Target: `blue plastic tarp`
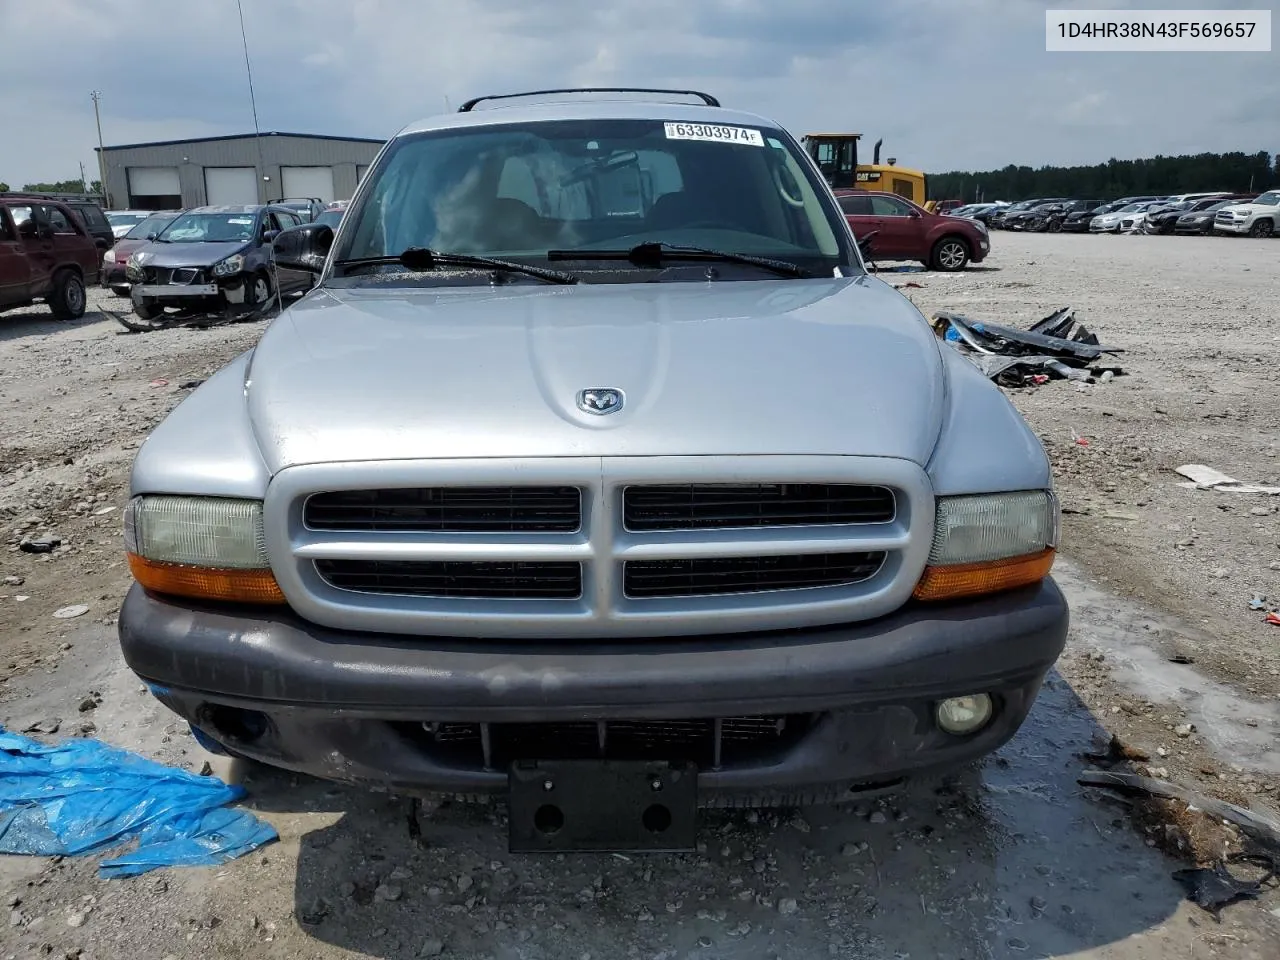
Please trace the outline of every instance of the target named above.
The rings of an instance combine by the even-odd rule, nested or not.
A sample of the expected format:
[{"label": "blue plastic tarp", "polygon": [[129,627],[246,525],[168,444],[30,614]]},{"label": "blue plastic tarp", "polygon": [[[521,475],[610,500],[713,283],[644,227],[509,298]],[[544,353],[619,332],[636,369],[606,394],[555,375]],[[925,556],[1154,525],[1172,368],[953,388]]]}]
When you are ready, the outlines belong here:
[{"label": "blue plastic tarp", "polygon": [[164,866],[213,866],[238,857],[278,838],[274,829],[246,810],[226,807],[246,796],[243,788],[161,764],[93,739],[69,739],[52,746],[0,729],[0,853],[52,856],[89,854],[137,841],[135,849],[99,864],[102,877],[134,876]]}]

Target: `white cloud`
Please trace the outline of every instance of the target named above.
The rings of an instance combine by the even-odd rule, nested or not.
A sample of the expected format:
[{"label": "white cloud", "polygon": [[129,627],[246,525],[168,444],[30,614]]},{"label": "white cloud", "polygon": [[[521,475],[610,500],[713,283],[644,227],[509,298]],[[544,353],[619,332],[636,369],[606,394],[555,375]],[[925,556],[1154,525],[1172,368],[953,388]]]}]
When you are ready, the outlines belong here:
[{"label": "white cloud", "polygon": [[[905,164],[933,171],[1021,164],[1069,163],[1187,151],[1280,149],[1259,118],[1280,116],[1280,59],[1271,54],[1051,54],[1044,52],[1044,3],[1027,0],[906,0],[870,5],[827,0],[555,0],[539,4],[490,0],[243,0],[262,129],[379,137],[477,94],[580,84],[701,87],[731,106],[762,112],[799,134],[819,128],[857,129]],[[0,100],[0,179],[12,183],[77,176],[79,161],[92,171],[96,138],[89,90],[101,89],[104,138],[111,143],[242,132],[252,128],[235,0],[0,0],[0,22],[5,24],[4,94]]]}]

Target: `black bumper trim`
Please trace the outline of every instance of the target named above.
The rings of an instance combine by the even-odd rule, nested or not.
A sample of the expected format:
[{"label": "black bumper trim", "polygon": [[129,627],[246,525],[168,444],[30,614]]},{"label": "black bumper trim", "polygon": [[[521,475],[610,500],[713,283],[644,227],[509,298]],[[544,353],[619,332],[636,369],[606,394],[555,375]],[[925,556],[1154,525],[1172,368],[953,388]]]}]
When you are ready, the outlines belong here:
[{"label": "black bumper trim", "polygon": [[1062,652],[1068,624],[1068,608],[1058,587],[1049,579],[1039,585],[987,598],[948,605],[914,605],[874,621],[798,631],[602,642],[492,641],[344,632],[318,627],[285,610],[182,605],[132,587],[118,619],[123,656],[134,673],[154,684],[239,703],[320,708],[335,716],[416,719],[428,711],[434,720],[493,721],[790,713],[875,705],[999,686],[1010,678],[1044,674]]}]

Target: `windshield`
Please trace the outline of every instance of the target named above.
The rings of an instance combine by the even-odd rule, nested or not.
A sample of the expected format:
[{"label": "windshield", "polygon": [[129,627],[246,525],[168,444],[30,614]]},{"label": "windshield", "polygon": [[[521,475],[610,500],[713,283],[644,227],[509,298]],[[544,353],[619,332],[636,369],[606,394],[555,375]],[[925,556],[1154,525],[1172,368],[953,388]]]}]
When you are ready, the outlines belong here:
[{"label": "windshield", "polygon": [[192,213],[178,216],[156,239],[166,242],[246,242],[254,237],[255,213]]},{"label": "windshield", "polygon": [[1137,203],[1131,203],[1120,208],[1113,212],[1124,213],[1136,212],[1145,208],[1149,205],[1148,202],[1139,202]]},{"label": "windshield", "polygon": [[1280,205],[1280,191],[1269,191],[1248,202],[1256,204],[1275,206]]},{"label": "windshield", "polygon": [[[495,125],[406,136],[394,142],[372,175],[370,187],[345,216],[352,219],[334,259],[393,257],[413,247],[541,264],[551,249],[570,252],[628,249],[644,242],[664,242],[782,260],[830,276],[834,266],[855,264],[838,211],[826,197],[827,191],[788,136],[779,130],[643,120],[591,119]],[[558,257],[556,267],[594,280],[590,274],[609,273],[608,282],[647,279],[608,260],[581,261]],[[759,271],[737,267],[733,274],[754,277]]]},{"label": "windshield", "polygon": [[322,213],[316,217],[314,222],[317,224],[327,225],[335,229],[340,223],[343,217],[343,212],[339,210],[329,210]]},{"label": "windshield", "polygon": [[106,218],[108,222],[112,227],[134,225],[144,220],[150,215],[146,212],[134,213],[123,213],[118,212],[106,214]]},{"label": "windshield", "polygon": [[152,215],[141,221],[128,232],[123,239],[146,239],[151,234],[157,234],[178,215],[170,213],[171,214]]}]

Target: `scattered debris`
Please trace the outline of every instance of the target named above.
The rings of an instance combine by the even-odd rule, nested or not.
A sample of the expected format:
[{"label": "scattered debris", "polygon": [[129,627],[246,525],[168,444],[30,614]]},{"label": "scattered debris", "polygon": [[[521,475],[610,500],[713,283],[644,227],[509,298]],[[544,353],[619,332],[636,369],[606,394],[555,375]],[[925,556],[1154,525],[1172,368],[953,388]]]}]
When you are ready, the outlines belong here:
[{"label": "scattered debris", "polygon": [[1213,468],[1199,464],[1186,464],[1175,469],[1178,474],[1188,478],[1192,482],[1178,483],[1180,487],[1196,489],[1208,489],[1233,493],[1280,495],[1280,487],[1241,482]]},{"label": "scattered debris", "polygon": [[1166,800],[1178,800],[1215,818],[1233,823],[1244,833],[1261,845],[1274,849],[1280,855],[1280,823],[1263,813],[1247,810],[1235,805],[1196,793],[1179,785],[1134,774],[1112,771],[1086,770],[1076,780],[1082,785],[1103,787],[1123,792],[1144,794]]},{"label": "scattered debris", "polygon": [[1123,352],[1119,349],[1100,345],[1097,337],[1075,319],[1073,308],[1064,307],[1038,321],[1028,331],[974,320],[963,315],[950,312],[940,312],[934,315],[932,324],[935,334],[959,350],[989,378],[1003,386],[1012,387],[1035,385],[1052,378],[1094,382],[1096,377],[1109,373],[1107,380],[1123,374],[1123,369],[1116,366],[1096,366],[1102,354]]},{"label": "scattered debris", "polygon": [[169,383],[168,379],[164,378],[155,378],[150,383],[151,388],[157,388],[167,386]]},{"label": "scattered debris", "polygon": [[1228,870],[1224,861],[1219,860],[1210,867],[1176,870],[1172,877],[1186,889],[1188,899],[1217,918],[1222,908],[1240,899],[1254,899],[1261,893],[1265,885],[1276,876],[1276,862],[1266,856],[1237,854],[1226,858],[1229,862],[1247,862],[1263,866],[1266,872],[1259,880],[1244,880],[1236,877]]},{"label": "scattered debris", "polygon": [[250,322],[265,318],[277,311],[277,297],[271,297],[260,305],[233,309],[229,307],[225,312],[191,311],[166,312],[150,320],[143,320],[132,313],[124,314],[104,309],[100,311],[104,317],[115,320],[131,333],[141,333],[180,327],[187,327],[200,329],[236,323]]},{"label": "scattered debris", "polygon": [[1264,595],[1254,594],[1248,604],[1250,610],[1257,611],[1262,611],[1267,610],[1267,597]]},{"label": "scattered debris", "polygon": [[32,733],[56,734],[60,728],[61,718],[53,717],[34,722],[23,730],[24,733]]},{"label": "scattered debris", "polygon": [[178,385],[180,389],[187,390],[194,389],[202,384],[205,381],[202,379],[195,380],[184,381]]},{"label": "scattered debris", "polygon": [[26,553],[39,554],[50,553],[63,543],[59,538],[44,538],[33,540],[25,540],[19,543],[19,550]]},{"label": "scattered debris", "polygon": [[4,577],[3,582],[4,586],[20,586],[26,581],[22,576],[12,575]]},{"label": "scattered debris", "polygon": [[1265,619],[1264,622],[1271,625],[1276,625],[1280,626],[1280,615],[1274,612],[1270,612]]},{"label": "scattered debris", "polygon": [[72,619],[81,616],[89,611],[89,606],[85,604],[75,604],[60,608],[53,613],[53,617],[59,619]]}]

